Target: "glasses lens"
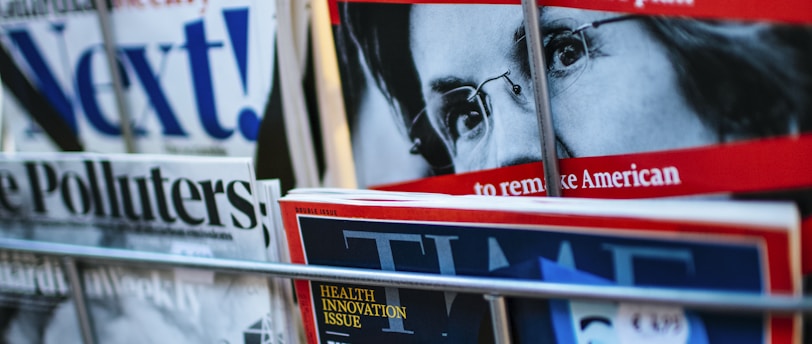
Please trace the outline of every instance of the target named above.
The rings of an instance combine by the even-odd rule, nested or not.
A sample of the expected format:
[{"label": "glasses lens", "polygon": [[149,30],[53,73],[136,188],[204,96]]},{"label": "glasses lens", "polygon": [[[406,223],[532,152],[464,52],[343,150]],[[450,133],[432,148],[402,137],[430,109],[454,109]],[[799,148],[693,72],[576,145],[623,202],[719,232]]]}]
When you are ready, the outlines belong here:
[{"label": "glasses lens", "polygon": [[580,23],[572,19],[560,19],[545,24],[543,31],[544,35],[543,41],[549,87],[552,96],[558,95],[568,90],[576,83],[588,66],[589,62],[589,51],[586,37],[584,30],[576,31]]},{"label": "glasses lens", "polygon": [[445,144],[450,154],[455,160],[460,156],[470,154],[476,150],[488,133],[489,129],[489,109],[485,95],[481,92],[477,92],[473,87],[459,87],[429,101],[426,111],[432,125]]},{"label": "glasses lens", "polygon": [[409,153],[422,155],[428,164],[439,174],[451,173],[453,167],[449,153],[445,143],[437,133],[429,120],[425,110],[422,110],[414,119],[409,129],[408,133],[413,145]]}]

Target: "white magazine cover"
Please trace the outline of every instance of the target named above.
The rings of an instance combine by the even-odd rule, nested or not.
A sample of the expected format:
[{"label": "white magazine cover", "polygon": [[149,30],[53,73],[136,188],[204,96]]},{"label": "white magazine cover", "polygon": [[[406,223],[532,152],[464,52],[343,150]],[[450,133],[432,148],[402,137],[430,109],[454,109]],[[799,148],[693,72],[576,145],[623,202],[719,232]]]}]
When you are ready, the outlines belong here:
[{"label": "white magazine cover", "polygon": [[279,16],[278,44],[279,74],[286,135],[289,139],[290,154],[297,186],[318,186],[320,178],[315,154],[314,139],[303,87],[305,66],[303,59],[307,40],[302,35],[305,31],[300,29],[309,23],[309,16],[300,5],[309,1],[278,0],[277,5]]},{"label": "white magazine cover", "polygon": [[[124,108],[131,118],[136,152],[225,156],[253,156],[259,125],[270,99],[274,59],[273,49],[276,37],[276,1],[260,0],[194,0],[190,1],[112,1],[109,16],[117,67],[123,90]],[[99,18],[93,1],[65,1],[39,2],[0,0],[0,44],[34,87],[33,96],[50,104],[58,115],[52,120],[62,122],[72,130],[62,134],[78,137],[85,150],[107,153],[125,152],[109,65],[105,56]],[[2,110],[13,119],[10,123],[20,151],[51,151],[57,148],[41,128],[33,121],[18,99],[10,99]]]},{"label": "white magazine cover", "polygon": [[[290,263],[290,257],[288,252],[287,243],[281,220],[281,212],[278,201],[281,196],[281,187],[278,179],[257,180],[257,188],[260,199],[260,207],[262,211],[262,218],[263,224],[266,228],[266,243],[268,247],[268,260],[273,262]],[[294,299],[292,285],[289,279],[271,279],[273,312],[273,322],[277,343],[300,343],[301,320]]]},{"label": "white magazine cover", "polygon": [[[158,155],[114,155],[55,153],[19,153],[0,158],[0,229],[0,235],[13,238],[197,256],[264,261],[267,257],[260,221],[254,175],[250,158],[181,157]],[[86,296],[97,341],[101,343],[199,343],[206,342],[257,343],[270,337],[270,293],[267,280],[261,276],[224,274],[207,271],[183,269],[156,269],[86,264],[81,272]],[[65,276],[57,264],[49,276],[63,298],[35,316],[20,310],[6,322],[2,332],[4,342],[19,343],[79,342],[80,338],[75,318],[75,306],[68,298]],[[37,293],[24,294],[16,299],[40,297]],[[0,255],[0,262],[5,262],[6,256]],[[36,262],[37,266],[46,266],[45,262]]]},{"label": "white magazine cover", "polygon": [[4,109],[4,91],[2,90],[3,86],[2,78],[0,75],[0,150],[7,151],[8,145],[7,143],[9,139],[7,132],[7,126],[5,123],[7,120],[4,114],[3,107]]}]

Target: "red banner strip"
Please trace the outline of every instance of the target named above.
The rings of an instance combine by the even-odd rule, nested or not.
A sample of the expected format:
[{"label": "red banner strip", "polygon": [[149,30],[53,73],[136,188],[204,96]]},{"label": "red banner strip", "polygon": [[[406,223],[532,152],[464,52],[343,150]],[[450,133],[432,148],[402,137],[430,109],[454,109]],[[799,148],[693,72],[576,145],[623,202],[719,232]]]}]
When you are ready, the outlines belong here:
[{"label": "red banner strip", "polygon": [[[710,19],[751,20],[800,24],[812,24],[812,1],[806,0],[787,0],[773,1],[751,0],[604,0],[538,0],[540,6],[552,6],[651,15],[679,16]],[[338,7],[338,2],[346,2],[427,4],[521,4],[521,0],[366,0],[327,0],[331,14],[331,21],[335,25],[340,23]]]},{"label": "red banner strip", "polygon": [[[707,147],[659,152],[597,157],[562,159],[560,163],[562,194],[567,197],[581,197],[622,199],[741,193],[751,193],[812,188],[812,134],[805,135],[758,140]],[[436,192],[460,195],[477,194],[504,196],[545,196],[546,185],[543,181],[543,167],[541,163],[526,164],[462,174],[432,177],[410,182],[377,186],[381,190],[424,192]],[[812,216],[804,220],[801,232],[802,248],[812,248]],[[804,254],[802,260],[802,272],[812,274],[812,254]]]},{"label": "red banner strip", "polygon": [[[806,188],[812,188],[812,133],[800,136],[785,137],[750,141],[698,148],[622,155],[563,159],[559,161],[564,196],[619,199],[661,197],[726,193],[745,193]],[[539,162],[467,173],[432,177],[408,182],[376,186],[375,189],[398,191],[434,192],[462,195],[467,194],[482,194],[504,196],[546,195],[546,183],[539,184],[543,178],[543,165]]]}]

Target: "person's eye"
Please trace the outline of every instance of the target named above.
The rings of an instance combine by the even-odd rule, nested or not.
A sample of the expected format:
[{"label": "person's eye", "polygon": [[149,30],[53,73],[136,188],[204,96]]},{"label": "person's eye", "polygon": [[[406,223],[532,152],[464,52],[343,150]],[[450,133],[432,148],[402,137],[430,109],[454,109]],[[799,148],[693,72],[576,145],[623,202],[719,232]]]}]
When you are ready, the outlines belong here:
[{"label": "person's eye", "polygon": [[448,133],[453,143],[459,140],[472,139],[479,135],[483,129],[483,125],[485,120],[485,115],[482,108],[478,104],[477,99],[472,100],[461,100],[453,103],[446,107],[446,111],[445,122]]},{"label": "person's eye", "polygon": [[474,135],[484,120],[484,116],[479,109],[464,109],[459,112],[452,115],[451,124],[452,128],[452,134],[455,138],[455,140],[461,138],[466,138]]},{"label": "person's eye", "polygon": [[587,52],[583,42],[578,34],[573,34],[570,30],[553,35],[547,42],[544,48],[548,72],[559,74],[563,74],[577,67],[583,59],[587,58]]}]

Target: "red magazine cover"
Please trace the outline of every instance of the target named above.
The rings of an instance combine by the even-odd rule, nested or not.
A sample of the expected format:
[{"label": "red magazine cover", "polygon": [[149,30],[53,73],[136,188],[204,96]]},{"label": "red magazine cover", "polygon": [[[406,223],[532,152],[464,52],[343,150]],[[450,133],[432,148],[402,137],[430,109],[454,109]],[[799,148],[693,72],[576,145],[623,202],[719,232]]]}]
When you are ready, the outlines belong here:
[{"label": "red magazine cover", "polygon": [[[681,16],[700,18],[731,19],[762,20],[795,23],[809,23],[812,16],[812,4],[803,0],[783,0],[768,3],[756,0],[728,0],[706,1],[682,0],[547,0],[538,2],[539,5],[604,11],[625,12],[639,14]],[[331,13],[332,20],[334,24],[340,23],[340,4],[354,2],[360,3],[419,4],[514,4],[520,4],[522,0],[327,0]]]},{"label": "red magazine cover", "polygon": [[[430,196],[364,192],[351,194],[317,190],[309,193],[291,193],[280,201],[284,223],[293,263],[443,274],[516,278],[562,283],[678,288],[762,294],[800,295],[800,278],[797,209],[786,203],[708,202],[523,198],[498,199],[479,196]],[[614,302],[588,302],[557,300],[510,300],[511,337],[518,343],[537,342],[579,343],[597,339],[607,342],[633,342],[645,336],[649,342],[676,343],[800,343],[800,323],[795,316],[724,314],[672,307],[667,309]],[[362,342],[411,343],[419,342],[466,343],[493,341],[487,306],[481,295],[474,295],[304,281],[296,281],[296,290],[309,343]],[[647,333],[648,323],[635,325],[629,309],[657,309],[656,314],[666,314],[678,325],[663,327],[656,333]],[[599,318],[603,325],[583,326],[584,321]]]},{"label": "red magazine cover", "polygon": [[[753,1],[561,1],[545,2],[539,18],[563,197],[609,198],[692,197],[728,199],[775,199],[795,201],[808,227],[812,220],[812,25],[812,2],[789,0],[766,4]],[[385,190],[512,196],[544,195],[546,191],[522,10],[519,1],[330,1],[358,183],[363,187]],[[804,259],[804,273],[812,272],[812,254]],[[812,234],[801,239],[812,248]]]}]

